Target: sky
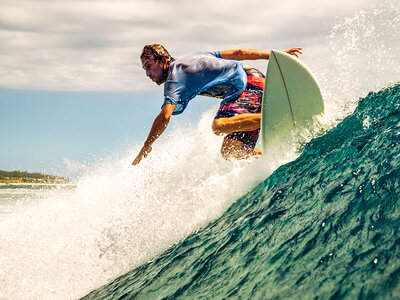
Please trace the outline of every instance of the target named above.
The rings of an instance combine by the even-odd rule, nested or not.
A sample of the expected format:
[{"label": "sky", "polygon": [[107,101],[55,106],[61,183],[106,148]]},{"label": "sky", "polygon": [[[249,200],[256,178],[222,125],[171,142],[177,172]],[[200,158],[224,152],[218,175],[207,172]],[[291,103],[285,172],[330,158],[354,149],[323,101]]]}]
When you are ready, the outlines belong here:
[{"label": "sky", "polygon": [[[321,47],[326,41],[339,19],[346,19],[374,4],[378,0],[328,0],[232,1],[206,0],[202,1],[176,0],[116,1],[78,0],[65,1],[51,0],[0,0],[0,169],[48,172],[64,175],[68,171],[68,166],[81,162],[92,162],[139,145],[143,142],[162,103],[163,90],[146,77],[139,60],[141,50],[146,43],[161,43],[177,58],[198,51],[209,51],[244,48],[271,49],[286,49],[299,46],[304,48],[303,60],[312,62],[313,67],[324,64],[326,47]],[[218,106],[216,100],[199,97],[176,122],[181,123],[195,123],[203,111]],[[267,62],[259,61],[252,64],[265,71]]]}]

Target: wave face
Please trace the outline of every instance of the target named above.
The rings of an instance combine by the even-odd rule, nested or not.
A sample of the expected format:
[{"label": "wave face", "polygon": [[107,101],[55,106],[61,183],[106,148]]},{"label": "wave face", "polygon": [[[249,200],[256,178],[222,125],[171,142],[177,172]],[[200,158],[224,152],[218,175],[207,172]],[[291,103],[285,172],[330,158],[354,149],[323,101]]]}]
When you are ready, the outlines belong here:
[{"label": "wave face", "polygon": [[400,211],[399,207],[400,179],[400,85],[396,85],[375,93],[370,93],[360,101],[355,111],[323,136],[313,140],[306,145],[303,154],[294,161],[279,168],[263,182],[233,204],[222,216],[173,246],[153,260],[131,271],[84,297],[84,299],[106,299],[135,298],[142,299],[213,298],[241,297],[245,299],[312,298],[350,298],[355,299],[392,298],[400,294]]}]

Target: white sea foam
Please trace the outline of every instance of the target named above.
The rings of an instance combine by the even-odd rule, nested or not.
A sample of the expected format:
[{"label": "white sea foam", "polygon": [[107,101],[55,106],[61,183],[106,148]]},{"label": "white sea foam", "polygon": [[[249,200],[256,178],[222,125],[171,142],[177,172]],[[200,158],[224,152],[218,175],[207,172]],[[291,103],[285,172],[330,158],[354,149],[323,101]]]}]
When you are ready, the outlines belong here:
[{"label": "white sea foam", "polygon": [[309,51],[305,58],[306,62],[315,73],[320,84],[325,99],[327,119],[339,121],[354,110],[360,97],[365,97],[369,91],[377,91],[400,81],[400,58],[398,49],[400,48],[400,2],[396,0],[377,1],[367,10],[358,11],[352,17],[338,18],[336,23],[323,41]]},{"label": "white sea foam", "polygon": [[210,111],[205,113],[197,127],[187,131],[177,125],[166,138],[155,145],[152,154],[136,167],[129,165],[139,150],[135,149],[130,153],[111,158],[107,163],[101,164],[80,178],[74,191],[49,193],[46,198],[34,201],[22,209],[3,218],[0,225],[0,257],[1,265],[0,298],[27,299],[61,299],[76,298],[152,257],[167,247],[222,213],[231,203],[258,183],[275,167],[280,164],[259,160],[235,162],[227,162],[218,154],[222,138],[212,135],[210,127],[214,112]]}]

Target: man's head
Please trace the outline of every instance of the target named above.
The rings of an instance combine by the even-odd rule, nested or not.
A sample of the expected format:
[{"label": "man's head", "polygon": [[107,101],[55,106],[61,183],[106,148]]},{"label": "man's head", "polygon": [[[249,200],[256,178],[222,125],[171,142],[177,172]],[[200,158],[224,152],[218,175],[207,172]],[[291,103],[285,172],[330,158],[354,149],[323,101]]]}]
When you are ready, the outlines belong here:
[{"label": "man's head", "polygon": [[158,44],[145,45],[140,57],[141,58],[142,66],[145,71],[147,76],[159,85],[165,82],[166,78],[167,78],[169,65],[174,59],[162,45]]}]

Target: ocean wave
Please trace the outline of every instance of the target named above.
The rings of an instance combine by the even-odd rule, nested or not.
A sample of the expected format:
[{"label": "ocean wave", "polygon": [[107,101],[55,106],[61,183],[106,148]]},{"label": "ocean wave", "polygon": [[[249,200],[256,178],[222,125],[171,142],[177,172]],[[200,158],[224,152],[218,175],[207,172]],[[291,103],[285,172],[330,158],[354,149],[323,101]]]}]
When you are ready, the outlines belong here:
[{"label": "ocean wave", "polygon": [[360,100],[355,111],[323,136],[315,139],[307,144],[302,155],[294,161],[280,167],[264,181],[229,207],[222,216],[184,239],[150,261],[87,295],[84,299],[150,298],[154,299],[197,298],[218,298],[239,297],[249,299],[310,298],[393,298],[400,293],[400,240],[399,236],[400,212],[398,203],[400,190],[400,84],[375,92]]}]

